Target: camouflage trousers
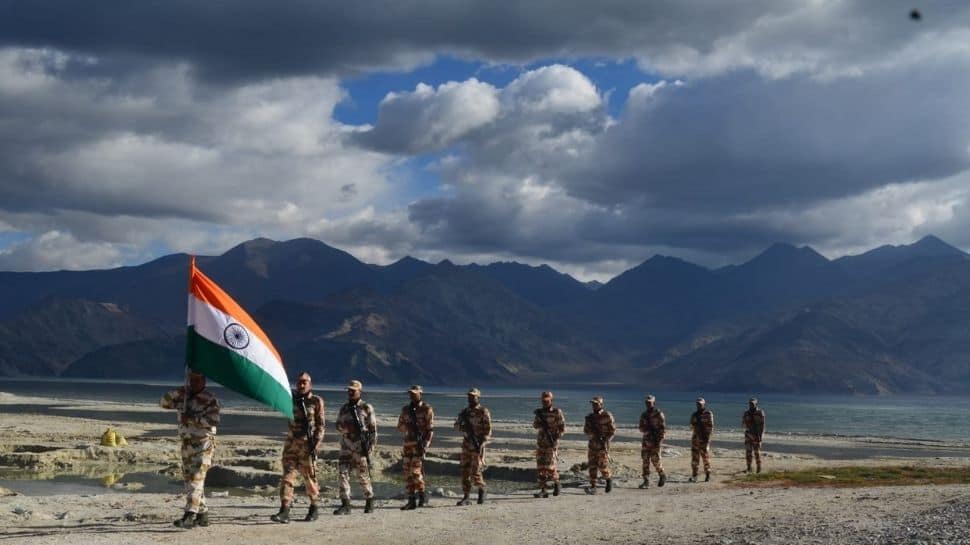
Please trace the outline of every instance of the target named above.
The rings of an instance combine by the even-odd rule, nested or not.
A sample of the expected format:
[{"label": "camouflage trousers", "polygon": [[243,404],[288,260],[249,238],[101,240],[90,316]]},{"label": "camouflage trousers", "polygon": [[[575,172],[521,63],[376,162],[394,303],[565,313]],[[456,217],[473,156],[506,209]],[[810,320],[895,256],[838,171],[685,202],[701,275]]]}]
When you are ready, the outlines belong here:
[{"label": "camouflage trousers", "polygon": [[539,447],[536,452],[537,474],[537,481],[540,486],[544,487],[547,481],[559,482],[560,478],[557,466],[558,448]]},{"label": "camouflage trousers", "polygon": [[357,452],[351,452],[341,451],[338,460],[339,482],[339,495],[341,499],[350,500],[351,496],[350,478],[350,474],[352,470],[356,472],[362,489],[364,498],[372,498],[374,494],[369,472],[366,456]]},{"label": "camouflage trousers", "polygon": [[404,444],[402,454],[402,464],[407,493],[411,494],[424,491],[425,487],[423,465],[423,457],[417,444]]},{"label": "camouflage trousers", "polygon": [[650,469],[651,463],[659,476],[665,474],[661,458],[661,444],[644,442],[641,449],[642,469],[642,476],[645,480],[650,474]]},{"label": "camouflage trousers", "polygon": [[691,463],[692,475],[696,476],[702,460],[705,472],[710,472],[711,468],[710,455],[710,441],[697,438],[692,438],[691,445]]},{"label": "camouflage trousers", "polygon": [[304,439],[287,440],[284,446],[282,457],[283,474],[279,486],[279,493],[281,501],[285,506],[293,502],[297,475],[302,476],[307,496],[312,503],[317,503],[320,492],[316,474],[316,467],[309,454],[308,442]]},{"label": "camouflage trousers", "polygon": [[207,511],[204,493],[204,485],[206,474],[212,463],[215,443],[214,437],[183,437],[180,451],[183,477],[185,484],[186,495],[185,512],[199,513]]},{"label": "camouflage trousers", "polygon": [[612,475],[609,465],[609,449],[601,448],[588,447],[588,463],[589,481],[591,486],[595,486],[598,472],[604,479],[610,479]]},{"label": "camouflage trousers", "polygon": [[744,441],[746,462],[748,468],[750,468],[752,463],[753,458],[756,462],[757,468],[761,469],[761,456],[762,442],[758,440],[753,439],[746,436]]},{"label": "camouflage trousers", "polygon": [[478,451],[468,445],[463,444],[460,457],[460,463],[462,479],[462,487],[464,494],[470,492],[472,485],[484,489],[485,485],[483,474],[484,466],[484,449]]}]

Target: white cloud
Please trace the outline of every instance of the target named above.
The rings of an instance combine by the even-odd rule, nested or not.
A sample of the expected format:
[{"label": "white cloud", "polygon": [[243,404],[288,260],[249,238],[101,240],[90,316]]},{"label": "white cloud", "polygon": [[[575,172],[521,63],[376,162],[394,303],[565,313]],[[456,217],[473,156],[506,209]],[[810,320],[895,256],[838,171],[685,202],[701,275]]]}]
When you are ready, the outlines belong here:
[{"label": "white cloud", "polygon": [[413,92],[390,93],[380,102],[377,124],[372,130],[360,134],[360,141],[376,149],[412,153],[435,151],[448,146],[472,131],[494,120],[499,111],[497,92],[493,86],[473,78],[464,82],[450,82],[442,84],[435,88],[422,83],[418,84]]},{"label": "white cloud", "polygon": [[31,239],[0,250],[0,270],[19,271],[58,270],[84,270],[122,265],[121,253],[112,244],[99,242],[80,242],[68,233],[49,231]]}]

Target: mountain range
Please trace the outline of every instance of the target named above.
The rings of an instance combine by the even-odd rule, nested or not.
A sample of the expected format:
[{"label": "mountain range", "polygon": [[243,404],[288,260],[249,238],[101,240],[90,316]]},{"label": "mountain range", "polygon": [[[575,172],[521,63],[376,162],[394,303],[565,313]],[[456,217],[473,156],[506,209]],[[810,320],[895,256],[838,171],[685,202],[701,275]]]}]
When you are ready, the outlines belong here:
[{"label": "mountain range", "polygon": [[[270,334],[290,370],[307,369],[325,383],[357,378],[370,382],[445,384],[643,385],[652,388],[713,391],[865,393],[960,393],[970,391],[970,255],[930,235],[910,245],[879,247],[863,254],[829,260],[811,248],[777,243],[746,263],[711,270],[670,256],[654,256],[603,284],[581,282],[546,265],[537,267],[513,262],[461,265],[445,261],[435,264],[408,257],[386,266],[365,264],[348,253],[312,239],[246,241],[219,256],[198,256],[199,267],[235,297]],[[92,271],[0,272],[0,375],[136,378],[180,378],[183,369],[187,256],[175,253],[138,266]]]}]

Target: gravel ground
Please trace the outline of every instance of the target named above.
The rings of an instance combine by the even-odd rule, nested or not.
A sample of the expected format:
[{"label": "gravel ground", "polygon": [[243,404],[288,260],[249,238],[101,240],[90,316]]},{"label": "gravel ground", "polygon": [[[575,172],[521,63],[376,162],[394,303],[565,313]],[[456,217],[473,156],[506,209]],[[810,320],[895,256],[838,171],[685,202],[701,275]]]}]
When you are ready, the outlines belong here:
[{"label": "gravel ground", "polygon": [[[857,520],[815,520],[811,518],[776,520],[770,520],[760,525],[751,525],[728,532],[728,535],[712,539],[705,543],[713,545],[833,544],[872,545],[970,545],[970,495],[945,501],[945,505],[897,518],[890,515],[886,517],[874,517]],[[879,500],[870,496],[863,495],[858,497],[862,501],[868,499]],[[919,490],[913,487],[913,493],[918,494]]]}]

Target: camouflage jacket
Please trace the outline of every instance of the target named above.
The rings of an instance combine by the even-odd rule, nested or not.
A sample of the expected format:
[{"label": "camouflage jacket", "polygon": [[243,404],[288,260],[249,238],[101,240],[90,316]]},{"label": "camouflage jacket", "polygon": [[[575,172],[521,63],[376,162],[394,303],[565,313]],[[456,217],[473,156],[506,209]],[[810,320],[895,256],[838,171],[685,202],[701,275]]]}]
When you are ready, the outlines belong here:
[{"label": "camouflage jacket", "polygon": [[704,441],[710,440],[714,429],[714,415],[708,408],[693,412],[690,421],[690,426],[692,430],[692,439],[698,439]]},{"label": "camouflage jacket", "polygon": [[294,390],[293,395],[293,408],[294,420],[289,421],[287,437],[288,443],[298,440],[306,440],[308,422],[312,436],[313,445],[319,446],[323,438],[325,430],[325,404],[323,398],[311,392],[302,398]]},{"label": "camouflage jacket", "polygon": [[[480,446],[485,445],[491,436],[491,418],[488,409],[480,405],[474,408],[466,408],[462,410],[455,422],[454,428],[464,434],[462,446],[467,449],[473,449],[474,447],[468,437],[469,432],[474,435]],[[471,423],[471,429],[467,426]]]},{"label": "camouflage jacket", "polygon": [[584,433],[590,437],[588,446],[591,448],[604,449],[608,448],[608,444],[616,431],[615,419],[609,411],[603,410],[588,414],[585,418],[584,429]]},{"label": "camouflage jacket", "polygon": [[536,409],[534,413],[534,418],[533,427],[538,430],[537,439],[537,444],[539,448],[557,448],[559,439],[564,435],[565,425],[564,412],[556,406],[549,409],[541,408]]},{"label": "camouflage jacket", "polygon": [[665,414],[658,408],[651,409],[653,410],[648,409],[641,414],[639,422],[639,430],[643,435],[643,441],[656,444],[663,440],[666,434]]},{"label": "camouflage jacket", "polygon": [[361,400],[355,403],[349,402],[341,406],[336,419],[336,430],[342,434],[340,445],[342,451],[349,451],[364,454],[360,431],[357,424],[358,417],[368,436],[370,444],[368,453],[373,451],[377,440],[377,429],[376,414],[372,405]]},{"label": "camouflage jacket", "polygon": [[207,388],[189,397],[188,401],[184,403],[185,389],[184,386],[168,392],[163,396],[160,402],[161,408],[178,410],[179,423],[178,430],[180,438],[196,438],[211,437],[215,435],[220,419],[220,407],[216,398]]},{"label": "camouflage jacket", "polygon": [[[434,412],[432,407],[422,400],[414,409],[414,419],[412,419],[411,412],[412,404],[410,403],[404,406],[401,411],[396,429],[404,435],[404,446],[417,446],[418,442],[417,431],[421,434],[425,445],[430,442],[433,426]],[[416,418],[416,423],[412,421]]]},{"label": "camouflage jacket", "polygon": [[743,414],[742,421],[745,437],[759,441],[762,439],[765,429],[765,413],[761,408],[753,410],[749,409]]}]

